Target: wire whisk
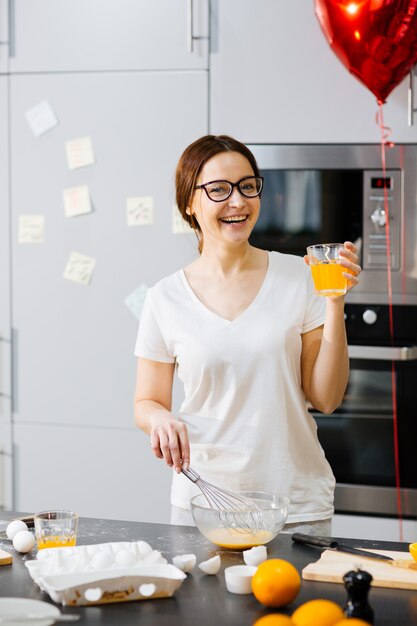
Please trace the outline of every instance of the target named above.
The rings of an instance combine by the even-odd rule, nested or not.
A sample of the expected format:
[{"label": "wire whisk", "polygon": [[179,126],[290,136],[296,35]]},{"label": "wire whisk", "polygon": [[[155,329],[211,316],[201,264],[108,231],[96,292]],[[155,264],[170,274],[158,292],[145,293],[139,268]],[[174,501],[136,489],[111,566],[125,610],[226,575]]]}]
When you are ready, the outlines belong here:
[{"label": "wire whisk", "polygon": [[198,487],[204,496],[211,509],[216,509],[219,513],[219,519],[222,526],[226,528],[231,528],[239,532],[255,534],[265,529],[263,518],[262,509],[258,506],[254,500],[243,496],[220,488],[202,479],[196,471],[190,467],[187,469],[181,468],[182,473]]}]

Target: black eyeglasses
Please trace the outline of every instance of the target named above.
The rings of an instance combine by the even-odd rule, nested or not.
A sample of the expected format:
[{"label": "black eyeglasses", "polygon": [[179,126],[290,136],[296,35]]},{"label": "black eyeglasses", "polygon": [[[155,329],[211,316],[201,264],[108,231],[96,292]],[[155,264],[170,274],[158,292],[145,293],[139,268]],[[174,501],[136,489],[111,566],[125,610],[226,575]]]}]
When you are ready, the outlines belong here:
[{"label": "black eyeglasses", "polygon": [[195,186],[195,189],[204,189],[209,199],[215,202],[222,202],[229,198],[232,194],[234,188],[237,187],[241,195],[248,198],[253,198],[259,196],[262,190],[264,178],[263,177],[247,176],[235,183],[224,180],[218,180]]}]

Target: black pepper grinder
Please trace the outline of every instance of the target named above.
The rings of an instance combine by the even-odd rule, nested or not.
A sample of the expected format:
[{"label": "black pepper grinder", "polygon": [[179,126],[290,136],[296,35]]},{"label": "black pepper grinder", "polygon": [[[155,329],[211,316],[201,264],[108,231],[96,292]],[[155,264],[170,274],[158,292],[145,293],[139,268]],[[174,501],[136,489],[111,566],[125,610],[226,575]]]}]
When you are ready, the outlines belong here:
[{"label": "black pepper grinder", "polygon": [[372,579],[371,573],[357,569],[346,573],[343,578],[348,597],[346,605],[344,609],[344,613],[347,618],[353,617],[362,619],[370,624],[374,624],[374,613],[368,601],[368,594]]}]

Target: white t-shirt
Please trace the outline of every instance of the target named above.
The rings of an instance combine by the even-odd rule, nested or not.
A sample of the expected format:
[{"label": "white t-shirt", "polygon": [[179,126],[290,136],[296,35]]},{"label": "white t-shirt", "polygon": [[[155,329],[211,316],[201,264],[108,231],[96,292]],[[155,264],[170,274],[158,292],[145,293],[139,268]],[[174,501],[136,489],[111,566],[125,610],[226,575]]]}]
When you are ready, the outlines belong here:
[{"label": "white t-shirt", "polygon": [[[325,299],[315,295],[310,270],[301,257],[270,251],[268,270],[260,290],[248,308],[233,321],[226,320],[209,309],[198,299],[181,270],[163,279],[148,291],[141,318],[135,352],[137,356],[161,362],[175,363],[177,375],[184,385],[185,398],[179,412],[179,419],[187,424],[191,450],[191,466],[207,481],[230,491],[274,491],[290,497],[289,523],[330,518],[333,513],[334,476],[318,441],[315,419],[307,412],[305,399],[301,386],[301,334],[324,324]],[[199,492],[198,488],[183,475],[174,473],[170,503],[188,509],[190,497]]]}]

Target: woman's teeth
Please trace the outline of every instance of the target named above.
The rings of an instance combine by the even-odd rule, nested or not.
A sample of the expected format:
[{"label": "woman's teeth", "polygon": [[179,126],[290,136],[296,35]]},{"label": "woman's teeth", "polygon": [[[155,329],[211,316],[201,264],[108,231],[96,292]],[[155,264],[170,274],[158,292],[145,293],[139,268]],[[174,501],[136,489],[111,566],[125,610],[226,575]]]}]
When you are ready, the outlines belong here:
[{"label": "woman's teeth", "polygon": [[234,216],[236,217],[220,218],[220,219],[222,222],[227,223],[236,223],[245,221],[247,218],[247,216]]}]

